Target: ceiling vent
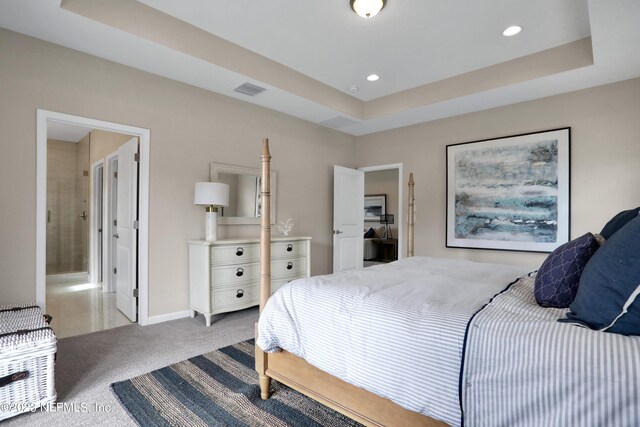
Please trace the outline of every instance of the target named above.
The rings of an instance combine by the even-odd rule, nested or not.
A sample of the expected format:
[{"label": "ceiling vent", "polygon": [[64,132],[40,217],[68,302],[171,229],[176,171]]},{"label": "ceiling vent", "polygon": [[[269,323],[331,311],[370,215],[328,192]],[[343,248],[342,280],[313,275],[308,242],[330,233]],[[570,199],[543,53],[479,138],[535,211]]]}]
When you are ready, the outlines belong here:
[{"label": "ceiling vent", "polygon": [[356,121],[340,116],[334,118],[320,122],[321,125],[327,126],[336,129],[346,126],[358,123]]},{"label": "ceiling vent", "polygon": [[254,96],[266,90],[267,89],[249,83],[245,83],[240,86],[234,89],[235,92],[241,93],[250,96]]}]

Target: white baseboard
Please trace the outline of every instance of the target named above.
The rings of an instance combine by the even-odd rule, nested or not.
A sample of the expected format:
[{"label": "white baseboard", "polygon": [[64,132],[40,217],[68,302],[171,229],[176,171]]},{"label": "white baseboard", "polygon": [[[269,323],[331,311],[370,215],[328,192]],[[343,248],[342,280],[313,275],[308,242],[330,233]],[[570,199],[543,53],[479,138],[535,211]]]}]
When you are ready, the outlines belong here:
[{"label": "white baseboard", "polygon": [[161,314],[162,315],[149,316],[148,319],[147,325],[150,325],[164,322],[174,320],[190,317],[191,313],[191,310],[182,310],[184,311],[179,311],[171,313]]}]

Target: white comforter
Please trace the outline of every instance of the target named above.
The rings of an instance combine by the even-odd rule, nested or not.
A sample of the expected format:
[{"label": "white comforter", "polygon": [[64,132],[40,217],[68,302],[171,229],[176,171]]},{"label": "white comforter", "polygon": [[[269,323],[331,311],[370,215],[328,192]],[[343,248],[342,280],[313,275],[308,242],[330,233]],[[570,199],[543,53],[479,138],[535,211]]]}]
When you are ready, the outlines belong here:
[{"label": "white comforter", "polygon": [[298,280],[284,286],[270,298],[260,319],[258,345],[269,353],[282,348],[306,360],[313,365],[345,381],[389,399],[406,408],[444,421],[452,425],[459,425],[461,417],[458,390],[460,365],[465,329],[470,317],[492,297],[529,270],[525,268],[437,258],[414,257],[385,265]]}]

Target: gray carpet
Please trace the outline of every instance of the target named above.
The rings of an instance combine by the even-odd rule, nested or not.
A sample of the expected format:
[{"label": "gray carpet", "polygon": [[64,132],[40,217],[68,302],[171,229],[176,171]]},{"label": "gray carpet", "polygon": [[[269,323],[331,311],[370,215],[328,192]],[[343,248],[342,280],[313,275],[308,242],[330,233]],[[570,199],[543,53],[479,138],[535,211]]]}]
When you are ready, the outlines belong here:
[{"label": "gray carpet", "polygon": [[[254,334],[254,324],[258,318],[257,308],[216,316],[210,328],[205,327],[204,318],[200,316],[147,326],[132,325],[75,337],[58,340],[56,368],[56,389],[59,402],[68,404],[70,409],[74,402],[78,411],[66,411],[62,407],[56,412],[40,412],[22,414],[4,422],[2,426],[94,426],[98,425],[121,426],[131,426],[135,424],[116,399],[109,388],[111,383],[128,379],[207,352],[251,338]],[[96,406],[108,408],[110,412],[97,412]],[[81,411],[83,402],[89,412]]]}]

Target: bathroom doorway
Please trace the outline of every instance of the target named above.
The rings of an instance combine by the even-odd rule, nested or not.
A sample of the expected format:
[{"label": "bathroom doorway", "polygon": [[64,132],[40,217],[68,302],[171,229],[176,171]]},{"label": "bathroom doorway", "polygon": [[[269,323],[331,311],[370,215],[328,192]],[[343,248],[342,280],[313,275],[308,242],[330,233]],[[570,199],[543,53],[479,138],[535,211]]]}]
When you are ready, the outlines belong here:
[{"label": "bathroom doorway", "polygon": [[[54,317],[53,328],[59,338],[101,330],[137,322],[143,324],[148,322],[147,306],[148,202],[148,130],[73,116],[38,110],[38,161],[44,167],[38,168],[38,213],[36,270],[37,274],[37,302]],[[117,229],[106,227],[106,221],[111,217],[109,195],[115,193],[111,187],[117,179],[109,179],[109,175],[114,173],[114,167],[125,146],[127,157],[131,157],[130,168],[136,168],[132,175],[139,181],[134,185],[141,190],[134,200],[123,203],[141,208],[135,213],[134,250],[129,265],[137,265],[127,283],[133,288],[133,311],[126,309],[126,316],[116,307],[116,289],[105,286],[108,273],[106,269],[115,262],[108,256],[115,253],[109,245],[113,242],[105,232],[118,236]]]}]

